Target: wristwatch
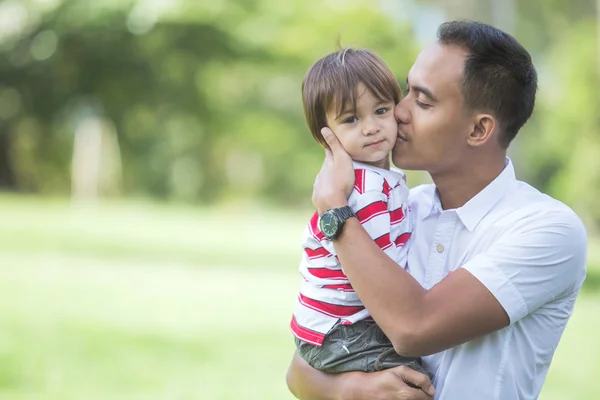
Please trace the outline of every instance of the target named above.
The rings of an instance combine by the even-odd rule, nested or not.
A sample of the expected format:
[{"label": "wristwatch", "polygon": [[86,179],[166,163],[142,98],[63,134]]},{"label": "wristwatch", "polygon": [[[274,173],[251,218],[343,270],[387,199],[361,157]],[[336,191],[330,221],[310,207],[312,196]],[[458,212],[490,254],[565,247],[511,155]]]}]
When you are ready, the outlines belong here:
[{"label": "wristwatch", "polygon": [[319,220],[319,227],[324,236],[329,240],[335,240],[341,233],[344,224],[347,219],[351,217],[357,217],[350,206],[346,206],[337,208],[324,211]]}]

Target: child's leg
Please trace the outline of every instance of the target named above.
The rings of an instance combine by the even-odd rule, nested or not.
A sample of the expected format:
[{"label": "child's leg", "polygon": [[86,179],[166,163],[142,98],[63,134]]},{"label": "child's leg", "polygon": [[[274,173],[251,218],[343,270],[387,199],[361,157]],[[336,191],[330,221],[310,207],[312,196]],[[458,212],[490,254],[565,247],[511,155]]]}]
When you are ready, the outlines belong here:
[{"label": "child's leg", "polygon": [[432,377],[423,367],[420,358],[400,356],[394,350],[391,342],[374,322],[362,320],[352,325],[337,325],[327,334],[322,346],[319,347],[304,343],[297,340],[298,352],[310,365],[317,369],[325,372],[336,373],[355,371],[372,372],[395,367],[401,365],[405,365],[418,371],[427,374]]}]

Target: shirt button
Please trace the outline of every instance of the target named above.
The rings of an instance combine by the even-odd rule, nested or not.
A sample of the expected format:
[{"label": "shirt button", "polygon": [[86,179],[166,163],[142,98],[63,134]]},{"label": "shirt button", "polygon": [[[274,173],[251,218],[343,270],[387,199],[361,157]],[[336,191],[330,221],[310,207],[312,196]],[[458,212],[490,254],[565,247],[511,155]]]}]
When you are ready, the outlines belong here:
[{"label": "shirt button", "polygon": [[442,253],[444,250],[445,249],[443,245],[442,244],[438,244],[436,247],[436,249],[438,253]]}]

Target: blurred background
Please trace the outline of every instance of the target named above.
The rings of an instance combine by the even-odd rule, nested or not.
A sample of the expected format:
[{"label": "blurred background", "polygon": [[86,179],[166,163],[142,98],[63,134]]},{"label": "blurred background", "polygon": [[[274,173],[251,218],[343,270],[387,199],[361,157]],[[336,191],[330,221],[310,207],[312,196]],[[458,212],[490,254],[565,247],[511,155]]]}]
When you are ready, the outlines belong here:
[{"label": "blurred background", "polygon": [[[300,235],[312,212],[309,195],[323,155],[304,124],[300,95],[302,76],[314,61],[341,45],[371,48],[381,55],[402,83],[419,50],[435,38],[436,26],[448,19],[474,19],[496,25],[514,35],[532,54],[541,79],[535,114],[510,149],[518,177],[572,206],[585,221],[590,235],[588,277],[557,353],[540,399],[597,399],[600,388],[600,345],[595,336],[600,324],[600,0],[292,0],[279,2],[268,0],[2,0],[0,12],[0,399],[291,399],[283,378],[294,348],[288,325],[299,284]],[[428,181],[422,173],[409,173],[410,186]]]}]

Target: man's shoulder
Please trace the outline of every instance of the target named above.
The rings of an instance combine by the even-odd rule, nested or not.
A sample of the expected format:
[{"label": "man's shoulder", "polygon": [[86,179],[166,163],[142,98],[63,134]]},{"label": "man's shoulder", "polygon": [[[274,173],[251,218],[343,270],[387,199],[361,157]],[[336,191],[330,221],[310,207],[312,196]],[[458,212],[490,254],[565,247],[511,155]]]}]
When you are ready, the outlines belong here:
[{"label": "man's shoulder", "polygon": [[517,181],[516,191],[508,194],[499,204],[500,208],[505,208],[512,211],[506,216],[524,223],[531,223],[535,221],[539,221],[546,225],[550,223],[570,226],[577,229],[583,229],[585,232],[585,227],[582,221],[572,208],[555,198],[536,189],[530,185],[521,181]]},{"label": "man's shoulder", "polygon": [[[503,198],[498,207],[498,214],[505,213],[501,217],[493,220],[491,224],[485,224],[478,228],[496,238],[492,241],[498,244],[497,250],[506,265],[520,262],[531,267],[549,267],[545,269],[539,268],[527,269],[538,277],[544,274],[552,274],[556,277],[560,277],[561,284],[554,279],[555,283],[550,286],[556,288],[563,287],[569,294],[579,289],[585,278],[585,270],[588,238],[586,228],[582,220],[569,206],[523,182],[517,181],[516,189]],[[527,277],[523,269],[523,277]]]},{"label": "man's shoulder", "polygon": [[[478,229],[504,245],[508,244],[517,246],[522,250],[526,248],[530,251],[538,252],[551,251],[558,258],[584,260],[587,246],[587,231],[582,220],[570,207],[558,200],[522,182],[517,182],[516,190],[509,192],[491,211],[482,221]],[[572,264],[584,268],[585,261]]]}]

